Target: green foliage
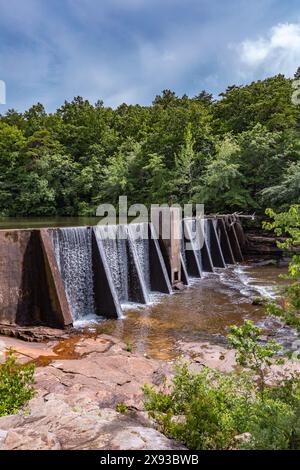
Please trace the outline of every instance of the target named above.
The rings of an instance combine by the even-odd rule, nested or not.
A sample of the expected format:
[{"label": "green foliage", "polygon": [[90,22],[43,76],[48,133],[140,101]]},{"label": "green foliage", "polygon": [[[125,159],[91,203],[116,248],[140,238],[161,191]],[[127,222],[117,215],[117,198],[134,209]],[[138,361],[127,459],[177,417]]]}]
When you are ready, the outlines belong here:
[{"label": "green foliage", "polygon": [[126,351],[130,353],[134,352],[133,351],[133,344],[129,342],[127,342],[125,348]]},{"label": "green foliage", "polygon": [[273,341],[262,343],[261,338],[261,329],[258,327],[250,320],[245,320],[243,325],[241,327],[233,326],[230,327],[230,333],[227,337],[230,346],[236,350],[236,360],[238,364],[253,371],[253,372],[259,376],[259,387],[263,399],[264,397],[264,392],[266,384],[265,381],[265,371],[272,365],[275,356],[282,348]]},{"label": "green foliage", "polygon": [[0,118],[0,216],[67,215],[94,215],[97,205],[103,202],[116,203],[120,195],[127,194],[130,202],[151,203],[175,202],[182,203],[193,201],[205,203],[208,211],[264,210],[266,204],[279,204],[283,207],[299,200],[299,107],[291,103],[292,81],[279,75],[247,86],[229,87],[216,102],[208,92],[202,91],[192,98],[186,96],[178,97],[172,90],[165,90],[155,98],[151,106],[144,106],[123,104],[114,110],[99,101],[93,105],[80,97],[76,97],[52,114],[47,114],[42,104],[38,103],[22,114],[12,109]]},{"label": "green foliage", "polygon": [[240,165],[238,161],[238,157],[240,152],[240,147],[236,141],[230,136],[225,136],[224,140],[217,144],[215,158],[207,165],[202,178],[202,185],[196,189],[195,201],[200,201],[205,204],[207,209],[213,211],[217,211],[220,206],[226,211],[228,209],[231,211],[247,207],[250,202],[250,197],[244,186],[243,180],[243,176],[240,170]]},{"label": "green foliage", "polygon": [[296,122],[297,110],[291,105],[292,87],[292,81],[287,79],[282,75],[278,75],[262,81],[254,82],[246,86],[232,86],[228,87],[225,93],[221,93],[222,101],[215,103],[215,114],[218,123],[222,130],[226,132],[231,131],[238,133],[253,128],[256,124],[260,123],[266,126],[270,131],[285,130],[291,128]]},{"label": "green foliage", "polygon": [[[283,300],[282,304],[276,303],[269,304],[267,308],[269,314],[280,317],[286,324],[295,328],[300,335],[300,255],[294,255],[289,265],[289,272],[287,276],[284,276],[288,283],[282,290]],[[280,237],[287,237],[282,241],[278,241],[278,246],[287,250],[295,246],[300,246],[300,205],[292,205],[287,212],[277,213],[270,209],[265,210],[271,221],[264,222],[264,228],[270,230],[274,230],[275,234]]]},{"label": "green foliage", "polygon": [[[157,391],[154,387],[144,386],[145,407],[151,417],[155,419],[163,433],[182,442],[189,448],[195,450],[236,449],[300,449],[300,377],[288,377],[276,386],[266,388],[263,401],[252,373],[233,373],[225,374],[215,370],[204,368],[197,374],[189,373],[188,364],[183,364],[176,367],[176,375],[169,386],[165,385],[163,389]],[[235,437],[248,433],[248,439],[240,440]]]},{"label": "green foliage", "polygon": [[280,181],[278,185],[267,187],[261,191],[262,198],[263,204],[271,204],[274,206],[284,209],[288,208],[291,202],[298,204],[300,204],[300,162],[296,163],[293,163],[287,168],[282,177],[282,181]]},{"label": "green foliage", "polygon": [[268,230],[273,230],[278,237],[285,236],[286,240],[283,242],[278,242],[279,247],[287,249],[294,245],[300,244],[300,205],[294,204],[285,212],[277,213],[272,209],[267,209],[266,214],[271,220],[263,222],[263,227]]},{"label": "green foliage", "polygon": [[160,389],[146,385],[143,389],[145,398],[145,407],[151,417],[156,420],[163,433],[182,442],[189,448],[195,450],[236,449],[262,449],[277,450],[300,449],[300,378],[298,374],[284,376],[278,383],[271,385],[265,381],[265,376],[271,365],[277,362],[275,356],[281,348],[272,342],[261,343],[261,330],[251,322],[245,321],[242,327],[232,326],[228,339],[229,343],[236,351],[236,362],[244,368],[230,373],[225,373],[205,367],[197,374],[190,371],[189,365],[180,363],[176,366],[175,375],[171,382],[166,381]]},{"label": "green foliage", "polygon": [[122,403],[118,403],[116,406],[116,411],[119,413],[124,414],[128,413],[128,406],[126,404]]},{"label": "green foliage", "polygon": [[16,413],[33,397],[35,393],[33,385],[34,383],[34,372],[35,368],[33,364],[22,366],[17,364],[16,358],[13,350],[9,350],[4,364],[0,364],[0,416],[2,416]]}]

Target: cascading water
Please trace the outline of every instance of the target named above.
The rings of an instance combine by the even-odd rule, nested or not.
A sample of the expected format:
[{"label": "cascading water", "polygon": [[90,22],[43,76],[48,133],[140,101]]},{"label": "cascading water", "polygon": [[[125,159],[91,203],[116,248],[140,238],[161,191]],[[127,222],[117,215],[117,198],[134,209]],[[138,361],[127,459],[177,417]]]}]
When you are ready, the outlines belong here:
[{"label": "cascading water", "polygon": [[203,240],[202,229],[200,220],[197,220],[193,219],[192,224],[192,233],[194,238],[194,242],[195,252],[198,259],[199,264],[202,272],[204,268],[203,263],[202,253],[201,250],[203,246]]},{"label": "cascading water", "polygon": [[148,293],[151,291],[150,268],[150,253],[148,233],[148,223],[141,223],[137,224],[129,224],[129,231],[130,237],[135,247],[138,259],[142,272],[145,285]]},{"label": "cascading water", "polygon": [[129,302],[146,303],[148,302],[147,290],[144,281],[141,269],[138,262],[138,258],[134,244],[128,232],[128,226],[124,225],[118,226],[99,226],[95,228],[96,238],[101,239],[112,278],[117,294],[120,303],[125,304]]},{"label": "cascading water", "polygon": [[112,226],[104,227],[98,226],[95,231],[97,237],[100,237],[102,241],[106,256],[110,269],[113,281],[119,300],[123,302],[128,300],[128,262],[127,255],[126,240],[122,239],[118,236],[118,226]]},{"label": "cascading water", "polygon": [[208,249],[211,253],[211,235],[210,231],[211,229],[210,224],[209,224],[207,219],[205,219],[204,222],[204,234],[205,238],[208,248]]},{"label": "cascading water", "polygon": [[75,227],[73,228],[60,228],[52,231],[52,237],[56,259],[65,286],[67,298],[71,309],[74,321],[79,320],[86,316],[96,314],[93,277],[92,258],[92,230],[86,227]]}]

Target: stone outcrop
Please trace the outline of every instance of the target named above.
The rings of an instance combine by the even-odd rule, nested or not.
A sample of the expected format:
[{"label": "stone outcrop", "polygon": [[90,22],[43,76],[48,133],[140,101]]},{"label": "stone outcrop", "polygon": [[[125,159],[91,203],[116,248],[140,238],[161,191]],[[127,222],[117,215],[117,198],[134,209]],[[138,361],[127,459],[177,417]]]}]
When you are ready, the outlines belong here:
[{"label": "stone outcrop", "polygon": [[292,247],[287,251],[282,249],[277,246],[277,242],[284,242],[286,238],[280,238],[273,235],[269,232],[266,232],[262,230],[254,230],[246,232],[246,243],[244,247],[244,252],[246,256],[251,257],[267,257],[280,258],[286,254],[291,256],[295,253],[300,251],[300,247]]},{"label": "stone outcrop", "polygon": [[[127,352],[125,344],[110,335],[100,335],[96,337],[76,337],[64,342],[47,344],[37,343],[31,344],[5,337],[0,338],[0,352],[9,347],[14,347],[22,363],[33,360],[46,366],[37,367],[35,376],[37,395],[16,415],[0,417],[0,450],[65,450],[81,449],[126,450],[183,450],[183,446],[161,434],[144,409],[142,388],[145,383],[160,387],[164,382],[165,378],[170,379],[174,372],[174,363],[150,359],[140,354]],[[229,372],[236,368],[235,352],[226,348],[216,337],[214,342],[206,340],[191,342],[178,341],[177,347],[184,360],[190,362],[190,369],[196,373],[205,366]],[[285,372],[300,372],[299,361],[288,361],[283,365],[273,365],[267,378],[269,383],[274,383]],[[117,412],[121,403],[125,413]]]},{"label": "stone outcrop", "polygon": [[[164,449],[168,450],[184,448],[174,441],[167,438],[160,433],[144,411],[142,387],[145,383],[160,384],[164,376],[171,372],[172,367],[136,354],[128,353],[124,344],[109,336],[103,335],[96,338],[83,338],[74,344],[74,353],[78,359],[64,359],[52,357],[52,361],[46,367],[38,367],[36,371],[36,382],[37,394],[19,414],[0,418],[0,449],[10,450],[33,449],[139,449],[147,450]],[[42,345],[36,344],[23,349],[20,345],[18,352],[28,358],[39,355],[36,350],[28,350],[35,345],[41,355],[49,356],[49,351],[41,349]],[[119,403],[126,405],[128,411],[123,414],[116,411]],[[13,341],[9,338],[4,338],[8,347],[8,340]]]}]

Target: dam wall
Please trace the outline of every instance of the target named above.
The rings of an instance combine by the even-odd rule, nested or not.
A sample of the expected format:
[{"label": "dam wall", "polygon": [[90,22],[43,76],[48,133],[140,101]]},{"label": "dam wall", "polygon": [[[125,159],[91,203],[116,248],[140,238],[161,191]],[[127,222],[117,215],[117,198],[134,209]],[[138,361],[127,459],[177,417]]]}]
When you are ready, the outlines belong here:
[{"label": "dam wall", "polygon": [[154,224],[149,223],[109,226],[37,229],[33,230],[0,230],[0,325],[34,326],[39,325],[64,328],[85,320],[101,318],[122,318],[124,309],[132,304],[148,304],[155,293],[171,294],[174,289],[181,289],[189,284],[191,278],[201,278],[205,272],[212,272],[243,260],[243,235],[242,226],[221,217],[209,217],[202,219],[181,219],[175,210],[170,217],[171,229],[169,238],[163,238],[162,233]]}]

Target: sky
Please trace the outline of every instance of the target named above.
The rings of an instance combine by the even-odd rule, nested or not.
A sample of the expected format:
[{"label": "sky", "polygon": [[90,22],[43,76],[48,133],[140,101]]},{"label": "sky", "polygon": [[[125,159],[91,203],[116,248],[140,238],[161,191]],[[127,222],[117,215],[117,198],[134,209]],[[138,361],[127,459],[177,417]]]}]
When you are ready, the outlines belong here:
[{"label": "sky", "polygon": [[[0,104],[0,114],[12,108],[22,112],[33,104],[41,101],[49,112],[53,112],[67,100],[79,95],[94,103],[101,98],[107,106],[116,107],[123,103],[147,105],[164,89],[172,89],[178,95],[187,94],[192,97],[204,89],[216,96],[231,84],[243,84],[280,73],[291,77],[300,64],[300,0],[99,0],[0,0],[0,79],[6,84],[6,105]],[[0,81],[0,103],[2,85]]]}]

